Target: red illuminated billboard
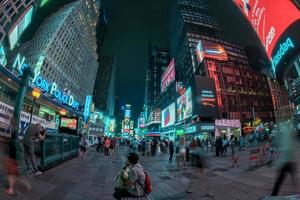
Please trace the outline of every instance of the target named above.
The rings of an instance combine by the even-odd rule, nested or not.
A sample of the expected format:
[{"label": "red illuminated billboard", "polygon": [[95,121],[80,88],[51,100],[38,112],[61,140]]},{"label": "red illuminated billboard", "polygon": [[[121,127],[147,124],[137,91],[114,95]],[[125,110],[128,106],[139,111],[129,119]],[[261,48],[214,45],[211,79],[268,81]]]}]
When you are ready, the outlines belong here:
[{"label": "red illuminated billboard", "polygon": [[198,43],[196,50],[197,61],[200,63],[202,62],[204,58],[210,58],[223,61],[227,61],[228,59],[227,53],[226,52],[223,46],[219,45],[219,44],[203,40],[200,40]]},{"label": "red illuminated billboard", "polygon": [[290,25],[297,20],[300,19],[300,12],[293,2],[290,0],[233,0],[237,6],[241,9],[243,13],[247,18],[257,33],[261,41],[264,46],[268,56],[270,60],[271,59],[274,48],[280,37],[288,27]]},{"label": "red illuminated billboard", "polygon": [[163,74],[162,76],[161,83],[161,92],[164,92],[167,87],[174,81],[175,81],[175,64],[174,57],[170,62],[167,69],[166,70]]}]

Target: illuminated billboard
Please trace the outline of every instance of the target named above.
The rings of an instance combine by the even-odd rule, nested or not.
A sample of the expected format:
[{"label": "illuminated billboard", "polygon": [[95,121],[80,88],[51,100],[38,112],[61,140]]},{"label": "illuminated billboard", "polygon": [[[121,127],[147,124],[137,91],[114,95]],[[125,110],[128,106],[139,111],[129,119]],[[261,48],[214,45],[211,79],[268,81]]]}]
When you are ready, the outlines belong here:
[{"label": "illuminated billboard", "polygon": [[174,81],[175,81],[175,64],[174,57],[170,62],[167,69],[166,70],[163,74],[161,80],[161,92],[164,92],[167,87]]},{"label": "illuminated billboard", "polygon": [[173,103],[170,105],[162,111],[161,117],[162,121],[161,119],[161,124],[162,128],[170,126],[175,124],[175,103]]},{"label": "illuminated billboard", "polygon": [[219,45],[219,44],[203,40],[200,40],[197,45],[196,50],[197,61],[200,63],[202,62],[204,58],[210,58],[223,61],[227,61],[228,59],[227,53],[226,52],[223,46]]},{"label": "illuminated billboard", "polygon": [[73,131],[75,131],[77,128],[77,119],[73,118],[63,118],[62,116],[60,123],[60,128],[65,129],[69,129]]},{"label": "illuminated billboard", "polygon": [[157,109],[153,109],[155,110],[151,112],[148,119],[148,125],[154,123],[161,123],[161,112],[159,108],[155,108]]},{"label": "illuminated billboard", "polygon": [[10,30],[8,34],[9,39],[10,49],[13,49],[17,43],[23,33],[27,27],[28,27],[31,22],[33,13],[33,6],[32,6],[28,8],[24,13],[17,21]]},{"label": "illuminated billboard", "polygon": [[192,96],[191,87],[189,87],[184,93],[184,94],[177,99],[177,116],[178,121],[181,121],[191,116],[193,112],[192,107],[193,102],[192,101]]},{"label": "illuminated billboard", "polygon": [[219,116],[219,112],[217,98],[215,84],[214,79],[206,77],[199,76],[195,76],[196,100],[197,114],[201,117],[217,117]]},{"label": "illuminated billboard", "polygon": [[281,36],[290,25],[294,22],[300,19],[300,14],[299,10],[291,0],[279,0],[275,2],[274,0],[233,0],[243,13],[249,21],[258,35],[261,41],[264,46],[270,61],[272,56],[274,48]]}]

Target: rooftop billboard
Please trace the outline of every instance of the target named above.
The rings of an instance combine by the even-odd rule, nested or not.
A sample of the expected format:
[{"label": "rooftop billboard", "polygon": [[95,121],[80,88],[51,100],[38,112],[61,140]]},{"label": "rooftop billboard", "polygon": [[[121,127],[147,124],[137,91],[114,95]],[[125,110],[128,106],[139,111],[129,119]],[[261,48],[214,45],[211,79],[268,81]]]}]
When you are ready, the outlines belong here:
[{"label": "rooftop billboard", "polygon": [[197,61],[200,63],[202,62],[204,58],[210,58],[223,61],[227,61],[228,59],[228,57],[224,47],[216,43],[211,42],[203,40],[200,40],[197,45],[196,50]]}]

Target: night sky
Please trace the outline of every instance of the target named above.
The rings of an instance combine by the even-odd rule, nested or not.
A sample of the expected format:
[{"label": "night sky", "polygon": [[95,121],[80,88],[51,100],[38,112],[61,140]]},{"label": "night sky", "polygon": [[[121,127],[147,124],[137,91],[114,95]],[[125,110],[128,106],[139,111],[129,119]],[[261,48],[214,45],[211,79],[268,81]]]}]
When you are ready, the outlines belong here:
[{"label": "night sky", "polygon": [[[120,98],[122,104],[128,103],[132,104],[133,112],[135,118],[141,112],[144,101],[145,85],[145,73],[147,65],[147,51],[148,37],[151,37],[152,42],[160,47],[169,47],[169,41],[168,20],[169,15],[168,8],[169,0],[107,0],[103,0],[104,5],[109,23],[109,30],[105,38],[104,53],[109,54],[114,54],[118,56],[117,87],[117,94]],[[232,0],[208,0],[213,12],[220,24],[222,29],[221,36],[226,40],[245,45],[252,44],[260,45],[256,35],[242,15],[232,2]]]}]

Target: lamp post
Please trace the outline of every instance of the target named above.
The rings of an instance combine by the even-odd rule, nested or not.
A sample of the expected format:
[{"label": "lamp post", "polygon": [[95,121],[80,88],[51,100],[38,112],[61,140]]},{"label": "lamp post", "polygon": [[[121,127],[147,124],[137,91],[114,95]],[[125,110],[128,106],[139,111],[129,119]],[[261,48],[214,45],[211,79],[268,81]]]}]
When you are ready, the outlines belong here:
[{"label": "lamp post", "polygon": [[41,91],[39,89],[35,88],[32,90],[32,94],[33,98],[31,110],[30,115],[30,125],[32,122],[32,118],[35,105],[36,99],[40,99],[39,98],[41,94]]}]

